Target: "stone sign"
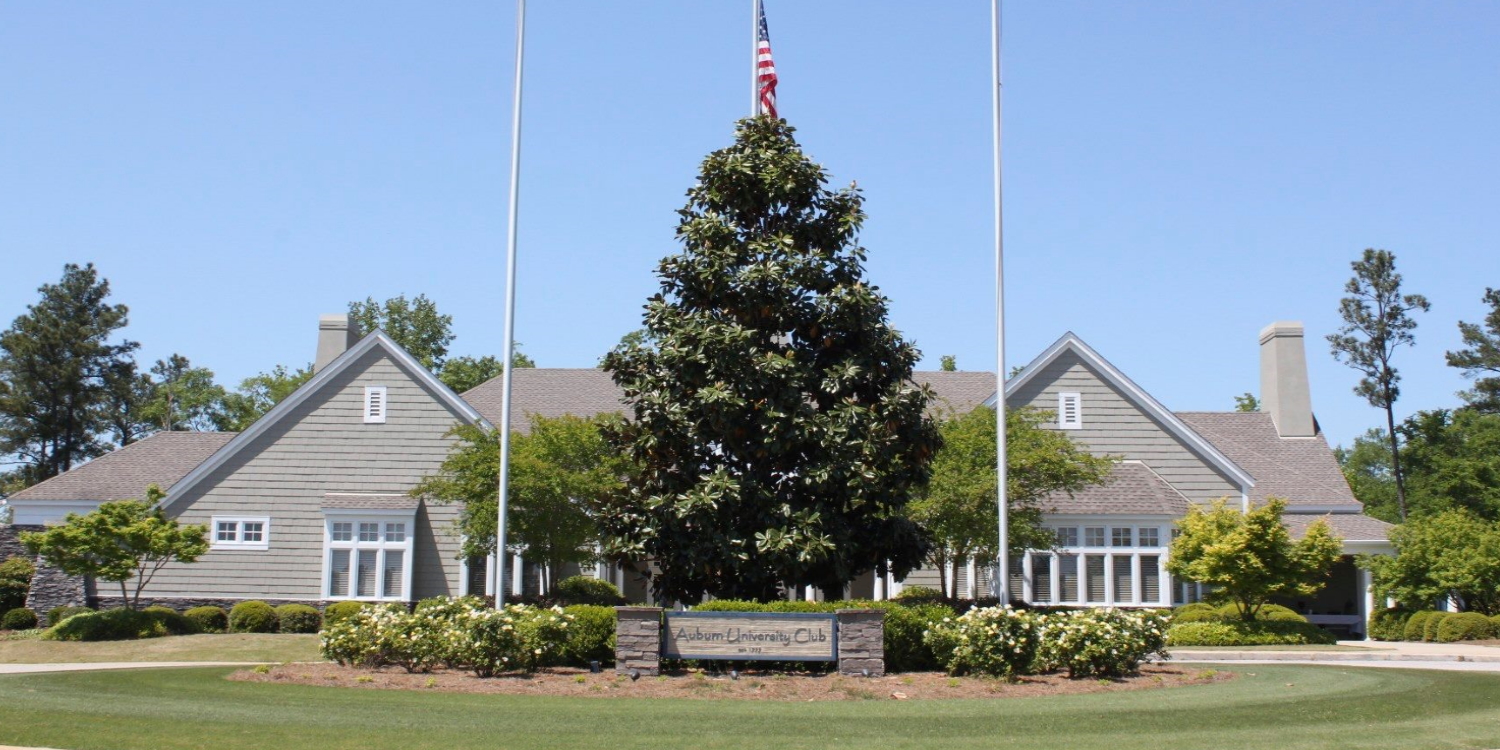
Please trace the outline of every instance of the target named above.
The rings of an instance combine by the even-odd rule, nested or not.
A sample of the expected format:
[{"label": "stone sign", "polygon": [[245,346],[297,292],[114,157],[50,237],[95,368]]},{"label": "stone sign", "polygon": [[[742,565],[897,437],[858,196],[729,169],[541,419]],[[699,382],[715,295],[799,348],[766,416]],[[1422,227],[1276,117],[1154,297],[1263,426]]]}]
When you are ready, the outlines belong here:
[{"label": "stone sign", "polygon": [[666,613],[663,656],[667,658],[796,661],[837,661],[838,634],[837,617],[832,613],[774,613],[673,611]]}]

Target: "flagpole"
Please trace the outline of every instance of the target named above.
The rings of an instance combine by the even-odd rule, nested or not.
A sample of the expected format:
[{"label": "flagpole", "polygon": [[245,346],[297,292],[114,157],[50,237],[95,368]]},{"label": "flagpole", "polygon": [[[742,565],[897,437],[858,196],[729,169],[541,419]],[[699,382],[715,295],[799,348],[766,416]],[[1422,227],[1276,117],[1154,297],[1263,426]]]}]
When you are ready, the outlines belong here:
[{"label": "flagpole", "polygon": [[500,455],[494,589],[497,609],[504,606],[504,589],[507,557],[506,548],[507,514],[509,483],[513,361],[519,184],[525,18],[525,0],[517,0],[517,26],[508,219],[506,302],[503,339],[504,355],[503,385],[500,424]]},{"label": "flagpole", "polygon": [[1006,407],[1005,382],[1006,378],[1003,255],[1002,165],[1001,137],[1002,92],[1001,39],[1002,26],[1000,0],[992,0],[992,66],[993,146],[997,351],[997,388],[996,395],[997,451],[998,562],[996,581],[993,586],[996,596],[1004,607],[1009,605],[1009,582]]},{"label": "flagpole", "polygon": [[751,67],[750,85],[751,95],[751,117],[759,115],[759,72],[758,67],[759,45],[759,20],[761,12],[761,0],[752,0]]}]

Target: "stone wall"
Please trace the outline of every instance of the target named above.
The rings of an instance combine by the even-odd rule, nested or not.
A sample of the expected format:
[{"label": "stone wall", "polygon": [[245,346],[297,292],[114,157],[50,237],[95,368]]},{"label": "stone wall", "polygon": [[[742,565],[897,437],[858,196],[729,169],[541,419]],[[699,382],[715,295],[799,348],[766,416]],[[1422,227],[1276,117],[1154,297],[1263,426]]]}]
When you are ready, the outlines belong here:
[{"label": "stone wall", "polygon": [[26,602],[26,607],[34,611],[40,618],[44,618],[51,609],[62,606],[88,606],[90,602],[90,586],[84,577],[67,575],[59,569],[38,561],[36,572],[32,579],[29,593]]},{"label": "stone wall", "polygon": [[883,676],[885,672],[883,644],[883,629],[884,611],[876,609],[845,609],[837,611],[838,625],[838,668],[841,675],[861,676],[867,673],[871,677]]},{"label": "stone wall", "polygon": [[31,556],[20,543],[19,533],[23,531],[35,531],[42,530],[42,526],[19,526],[7,524],[0,524],[0,562],[13,557],[21,557],[30,558]]},{"label": "stone wall", "polygon": [[660,670],[661,649],[662,607],[633,607],[617,607],[616,672],[629,673],[634,670],[645,676],[657,676]]}]

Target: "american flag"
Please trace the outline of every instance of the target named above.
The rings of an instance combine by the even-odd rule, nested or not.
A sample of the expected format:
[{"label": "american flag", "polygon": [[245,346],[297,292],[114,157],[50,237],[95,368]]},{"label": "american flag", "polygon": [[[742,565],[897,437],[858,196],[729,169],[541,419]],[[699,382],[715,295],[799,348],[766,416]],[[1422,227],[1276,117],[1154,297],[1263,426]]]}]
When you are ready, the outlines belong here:
[{"label": "american flag", "polygon": [[758,72],[760,113],[767,114],[773,118],[778,117],[776,105],[776,90],[778,79],[772,55],[766,18],[762,5],[759,14],[759,27],[757,45],[757,68]]}]

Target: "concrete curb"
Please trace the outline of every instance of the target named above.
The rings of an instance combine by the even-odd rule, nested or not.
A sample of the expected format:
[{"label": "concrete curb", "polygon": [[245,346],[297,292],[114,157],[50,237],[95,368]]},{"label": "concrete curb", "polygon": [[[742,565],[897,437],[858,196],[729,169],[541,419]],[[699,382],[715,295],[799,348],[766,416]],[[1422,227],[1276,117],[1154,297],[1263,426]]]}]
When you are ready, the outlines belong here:
[{"label": "concrete curb", "polygon": [[1184,649],[1172,651],[1169,661],[1218,662],[1239,661],[1265,662],[1270,661],[1369,662],[1373,661],[1406,662],[1455,662],[1500,663],[1500,655],[1419,654],[1413,653],[1398,653],[1375,651],[1364,652],[1268,651],[1196,651]]}]

